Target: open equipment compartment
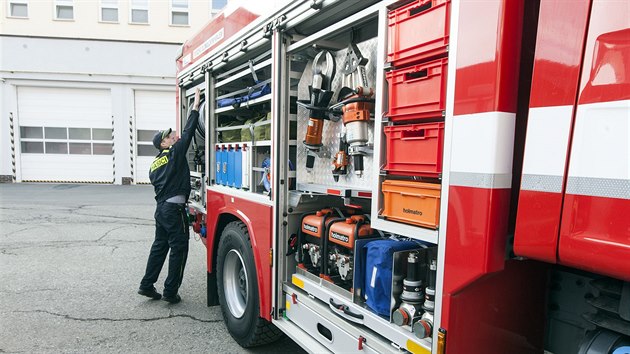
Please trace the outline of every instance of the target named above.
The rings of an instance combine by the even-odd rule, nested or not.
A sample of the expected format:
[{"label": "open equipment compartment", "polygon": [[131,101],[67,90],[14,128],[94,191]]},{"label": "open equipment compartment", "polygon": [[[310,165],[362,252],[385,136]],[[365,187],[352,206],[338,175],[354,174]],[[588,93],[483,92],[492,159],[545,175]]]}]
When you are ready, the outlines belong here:
[{"label": "open equipment compartment", "polygon": [[[378,75],[385,76],[378,58],[384,51],[380,25],[387,14],[383,6],[334,30],[327,32],[321,29],[306,37],[294,34],[289,42],[287,56],[290,91],[297,90],[296,185],[290,187],[287,201],[286,234],[278,234],[278,241],[282,267],[278,272],[282,285],[278,299],[281,318],[306,329],[313,327],[321,336],[314,338],[333,351],[356,350],[356,338],[369,338],[366,343],[384,343],[379,352],[387,352],[399,348],[431,350],[432,345],[435,284],[427,291],[428,279],[434,278],[437,267],[437,231],[416,227],[432,235],[412,241],[395,232],[385,232],[374,227],[373,193],[370,187],[379,176],[380,167],[373,152],[381,149],[375,146],[375,101],[387,96],[383,82],[379,83]],[[378,242],[403,244],[407,247],[392,252],[388,267],[382,271],[389,272],[388,315],[379,314],[366,302],[366,278],[371,277],[375,265],[366,263],[364,255],[370,243]],[[415,255],[412,262],[418,279],[410,280],[403,295],[403,282],[406,278],[411,252]],[[327,59],[335,65],[334,76],[316,77],[328,70],[327,65],[312,64]],[[330,318],[330,314],[344,319],[345,325],[338,329],[345,335],[336,334]],[[344,110],[355,110],[360,126],[353,120],[343,118]],[[331,340],[347,336],[355,339],[352,346],[341,345],[347,340]],[[347,90],[349,82],[363,84],[360,90]],[[343,67],[354,61],[354,75]],[[432,173],[430,178],[435,181],[439,173]],[[421,308],[426,302],[430,310]],[[395,321],[393,313],[401,314]],[[354,161],[358,154],[362,162]],[[357,74],[364,82],[358,81]]]},{"label": "open equipment compartment", "polygon": [[[380,174],[373,185],[375,191],[372,206],[372,217],[376,228],[436,244],[438,239],[440,208],[445,201],[441,199],[444,143],[446,127],[448,53],[450,18],[450,0],[416,0],[387,9],[386,31],[388,41],[380,75],[385,94],[377,94],[376,107],[382,114],[375,121],[376,140],[374,163]],[[406,33],[418,32],[419,36],[402,36]]]},{"label": "open equipment compartment", "polygon": [[213,103],[215,144],[214,149],[216,163],[213,167],[214,173],[214,184],[260,194],[269,194],[270,184],[268,175],[271,164],[271,138],[270,134],[271,124],[271,56],[268,50],[252,59],[247,59],[242,62],[228,67],[224,70],[212,73],[216,98]]}]

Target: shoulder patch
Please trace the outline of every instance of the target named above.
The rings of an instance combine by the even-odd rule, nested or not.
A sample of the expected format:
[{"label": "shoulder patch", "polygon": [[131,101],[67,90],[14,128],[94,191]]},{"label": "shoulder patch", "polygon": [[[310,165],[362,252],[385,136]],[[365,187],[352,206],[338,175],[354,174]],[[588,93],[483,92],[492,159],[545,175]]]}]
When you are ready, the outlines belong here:
[{"label": "shoulder patch", "polygon": [[152,172],[161,167],[167,164],[169,160],[167,155],[165,155],[161,157],[155,159],[151,165],[150,170],[150,172]]}]

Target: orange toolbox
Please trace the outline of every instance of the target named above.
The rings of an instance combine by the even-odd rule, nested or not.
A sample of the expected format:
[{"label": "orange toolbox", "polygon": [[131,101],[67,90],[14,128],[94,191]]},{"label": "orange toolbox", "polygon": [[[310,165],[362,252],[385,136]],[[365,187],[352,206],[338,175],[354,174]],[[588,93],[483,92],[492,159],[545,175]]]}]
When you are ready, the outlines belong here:
[{"label": "orange toolbox", "polygon": [[443,122],[436,123],[412,124],[407,125],[389,126],[384,126],[384,132],[386,136],[386,164],[383,169],[392,174],[410,176],[440,177],[442,170],[442,165],[444,126]]},{"label": "orange toolbox", "polygon": [[398,67],[446,55],[448,50],[450,17],[450,0],[415,0],[409,4],[389,12],[388,17],[388,44],[387,61]]},{"label": "orange toolbox", "polygon": [[424,119],[442,118],[445,113],[447,69],[448,62],[447,58],[443,58],[401,69],[391,71],[386,73],[389,88],[388,99],[389,108],[387,115],[391,121],[396,122]]},{"label": "orange toolbox", "polygon": [[429,228],[437,229],[439,223],[440,201],[440,192],[441,186],[438,184],[401,180],[385,180],[381,186],[384,197],[383,208],[380,215],[386,219]]}]

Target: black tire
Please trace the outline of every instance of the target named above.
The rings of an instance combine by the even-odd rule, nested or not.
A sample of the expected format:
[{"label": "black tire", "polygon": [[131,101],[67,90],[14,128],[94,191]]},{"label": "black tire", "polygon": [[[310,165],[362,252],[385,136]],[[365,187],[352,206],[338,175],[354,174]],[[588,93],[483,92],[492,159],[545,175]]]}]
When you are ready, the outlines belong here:
[{"label": "black tire", "polygon": [[241,221],[235,221],[228,224],[222,231],[217,253],[217,284],[219,301],[226,326],[230,334],[239,345],[246,348],[270,343],[277,340],[283,336],[282,332],[271,323],[259,316],[260,311],[257,276],[252,248],[247,228]]}]

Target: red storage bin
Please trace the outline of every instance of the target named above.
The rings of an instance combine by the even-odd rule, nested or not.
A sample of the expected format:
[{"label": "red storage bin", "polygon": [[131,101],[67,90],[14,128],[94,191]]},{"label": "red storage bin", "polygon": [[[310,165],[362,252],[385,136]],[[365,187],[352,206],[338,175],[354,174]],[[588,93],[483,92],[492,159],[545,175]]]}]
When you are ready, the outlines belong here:
[{"label": "red storage bin", "polygon": [[437,177],[442,173],[442,165],[444,126],[444,122],[434,123],[416,124],[393,126],[385,126],[384,131],[386,138],[386,164],[384,168],[389,173],[397,175],[414,176]]},{"label": "red storage bin", "polygon": [[450,13],[450,0],[416,0],[409,4],[389,12],[388,17],[388,45],[387,60],[395,66],[401,66],[441,56],[447,54],[449,39]]},{"label": "red storage bin", "polygon": [[436,118],[444,117],[446,96],[447,68],[448,58],[443,58],[437,60],[385,73],[389,90],[388,97],[389,109],[387,115],[391,121],[406,121],[419,119]]}]

